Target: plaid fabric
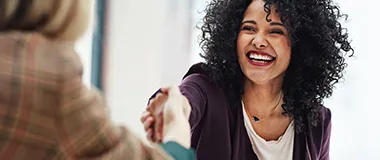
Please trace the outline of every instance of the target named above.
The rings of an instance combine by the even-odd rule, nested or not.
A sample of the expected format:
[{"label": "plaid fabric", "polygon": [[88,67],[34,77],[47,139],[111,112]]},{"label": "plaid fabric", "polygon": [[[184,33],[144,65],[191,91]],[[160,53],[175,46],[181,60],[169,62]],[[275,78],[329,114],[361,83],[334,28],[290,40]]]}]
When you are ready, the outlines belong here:
[{"label": "plaid fabric", "polygon": [[170,159],[161,148],[156,145],[149,147],[145,145],[126,128],[114,126],[110,121],[105,104],[97,90],[87,88],[82,82],[82,65],[79,57],[75,52],[71,43],[52,41],[36,33],[26,33],[10,32],[0,34],[0,153],[0,160],[46,160],[55,159],[59,160],[74,159],[97,159],[101,160],[106,159],[114,160],[125,159],[137,160],[148,159]]}]

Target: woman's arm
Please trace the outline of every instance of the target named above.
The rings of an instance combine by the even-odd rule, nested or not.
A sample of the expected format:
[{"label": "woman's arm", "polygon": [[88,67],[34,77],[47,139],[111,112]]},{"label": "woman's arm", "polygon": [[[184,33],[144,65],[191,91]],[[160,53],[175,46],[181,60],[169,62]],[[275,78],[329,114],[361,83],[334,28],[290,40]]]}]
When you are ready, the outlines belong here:
[{"label": "woman's arm", "polygon": [[330,146],[331,128],[331,113],[330,109],[326,108],[324,110],[324,121],[322,121],[323,123],[323,129],[322,133],[323,133],[322,137],[321,156],[321,160],[328,160],[330,159],[329,154],[330,150]]},{"label": "woman's arm", "polygon": [[198,126],[198,125],[202,118],[205,112],[206,108],[207,98],[202,86],[207,85],[205,79],[204,75],[196,74],[192,74],[184,79],[182,83],[181,83],[179,87],[181,92],[188,100],[190,104],[191,108],[191,112],[189,120],[191,128],[192,129],[193,129]]}]

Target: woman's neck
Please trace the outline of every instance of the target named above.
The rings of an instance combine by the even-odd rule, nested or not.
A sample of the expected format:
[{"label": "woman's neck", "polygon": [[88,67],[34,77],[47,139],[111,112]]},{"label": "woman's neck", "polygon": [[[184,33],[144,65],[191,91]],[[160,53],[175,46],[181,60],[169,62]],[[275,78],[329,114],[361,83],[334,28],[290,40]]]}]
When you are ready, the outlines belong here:
[{"label": "woman's neck", "polygon": [[[257,84],[249,80],[246,80],[244,88],[243,101],[248,110],[255,113],[259,115],[264,115],[269,113],[267,112],[276,106],[277,102],[281,101],[282,91],[282,80],[272,81],[267,83]],[[276,108],[280,108],[282,107],[278,107]]]}]

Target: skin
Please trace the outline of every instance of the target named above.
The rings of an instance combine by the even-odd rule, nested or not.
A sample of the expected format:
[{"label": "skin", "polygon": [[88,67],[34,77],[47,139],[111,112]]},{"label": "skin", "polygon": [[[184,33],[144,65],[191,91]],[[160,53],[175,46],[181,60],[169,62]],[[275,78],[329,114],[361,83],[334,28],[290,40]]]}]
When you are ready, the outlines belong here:
[{"label": "skin", "polygon": [[[254,115],[260,118],[265,118],[265,120],[258,122],[250,121],[257,134],[266,140],[277,140],[285,131],[291,121],[290,117],[286,117],[282,114],[283,110],[281,107],[282,101],[282,93],[281,88],[285,72],[290,62],[291,51],[290,40],[286,29],[281,21],[276,9],[272,6],[272,12],[269,16],[270,22],[266,21],[267,14],[264,10],[264,4],[266,3],[261,0],[254,0],[248,7],[244,15],[241,26],[240,32],[237,39],[237,51],[239,64],[246,78],[244,88],[243,100],[245,107],[245,109],[249,115]],[[246,55],[249,51],[264,52],[276,58],[273,63],[268,66],[258,66],[252,65]],[[278,106],[273,110],[279,100],[281,101]]]},{"label": "skin", "polygon": [[[158,94],[152,99],[147,107],[147,111],[143,113],[141,120],[144,124],[144,127],[148,134],[148,139],[154,142],[161,142],[165,143],[171,141],[176,142],[186,148],[190,148],[190,125],[188,121],[190,115],[191,109],[190,105],[188,101],[180,92],[179,88],[176,86],[171,86],[173,87],[161,88],[162,92]],[[152,125],[154,128],[152,129]]]}]

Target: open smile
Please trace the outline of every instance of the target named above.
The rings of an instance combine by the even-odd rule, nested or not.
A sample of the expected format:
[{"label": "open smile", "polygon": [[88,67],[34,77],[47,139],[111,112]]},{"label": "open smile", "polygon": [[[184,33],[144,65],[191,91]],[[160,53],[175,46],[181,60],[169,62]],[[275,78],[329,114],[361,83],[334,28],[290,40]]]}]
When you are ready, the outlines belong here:
[{"label": "open smile", "polygon": [[255,66],[268,66],[273,63],[276,59],[277,58],[267,53],[263,52],[254,51],[250,51],[246,53],[246,56],[249,62],[250,63]]}]

